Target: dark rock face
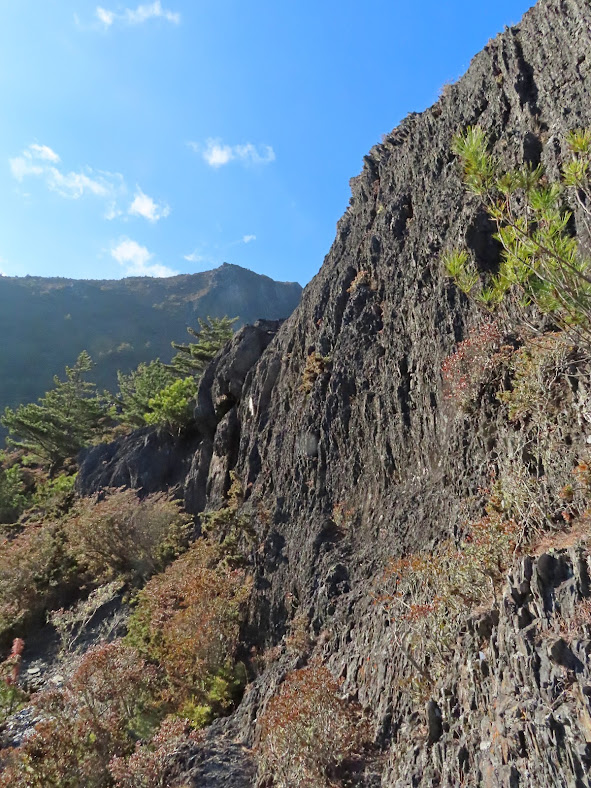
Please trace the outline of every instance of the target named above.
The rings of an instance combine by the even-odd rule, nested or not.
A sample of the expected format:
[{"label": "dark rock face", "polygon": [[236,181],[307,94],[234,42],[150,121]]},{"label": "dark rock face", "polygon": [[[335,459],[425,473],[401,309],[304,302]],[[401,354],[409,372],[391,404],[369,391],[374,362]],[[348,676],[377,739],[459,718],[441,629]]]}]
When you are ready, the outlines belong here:
[{"label": "dark rock face", "polygon": [[[556,615],[576,621],[575,607],[589,592],[589,557],[564,551],[524,560],[509,581],[497,606],[468,624],[449,661],[449,675],[419,720],[395,686],[413,671],[393,641],[387,618],[371,597],[388,557],[428,548],[451,536],[467,513],[465,504],[487,481],[489,470],[512,437],[491,400],[484,398],[469,417],[459,417],[443,398],[441,364],[476,321],[476,312],[441,271],[440,252],[465,241],[477,254],[480,266],[490,269],[499,258],[489,223],[465,192],[450,146],[453,134],[477,123],[488,132],[497,153],[507,165],[542,161],[555,177],[561,160],[560,138],[569,129],[591,125],[591,7],[588,0],[541,0],[518,25],[488,44],[474,60],[466,76],[423,115],[412,114],[366,157],[362,173],[351,182],[352,198],[320,273],[306,289],[300,305],[250,370],[236,371],[236,386],[215,376],[227,363],[217,359],[199,391],[198,415],[204,446],[194,454],[184,493],[193,512],[220,504],[232,468],[243,482],[261,545],[254,559],[255,589],[244,634],[247,644],[261,649],[279,642],[295,612],[306,614],[317,637],[316,650],[349,692],[370,709],[381,754],[378,765],[382,786],[589,786],[591,727],[590,631],[565,638]],[[257,743],[257,718],[285,672],[275,666],[258,677],[229,725],[247,746]],[[565,456],[570,462],[586,445],[590,426],[580,415],[572,424]],[[218,785],[203,769],[187,768],[184,779],[193,785]],[[198,764],[210,756],[194,754]]]},{"label": "dark rock face", "polygon": [[148,494],[163,490],[174,490],[183,484],[188,472],[192,457],[199,447],[200,438],[190,434],[179,438],[166,432],[159,432],[156,428],[146,427],[135,432],[110,444],[102,444],[82,452],[76,484],[77,492],[82,495],[89,496],[105,488],[132,487]]},{"label": "dark rock face", "polygon": [[239,434],[236,412],[246,374],[258,360],[276,334],[282,321],[259,320],[253,326],[244,326],[210,364],[203,377],[198,390],[194,425],[180,436],[152,427],[143,428],[110,444],[103,444],[84,451],[81,455],[76,485],[78,494],[88,496],[105,488],[132,487],[148,494],[167,489],[184,497],[187,510],[193,514],[203,510],[209,487],[215,487],[215,461],[220,464],[219,496],[223,496],[228,473],[235,463]]},{"label": "dark rock face", "polygon": [[[541,579],[539,571],[547,557],[543,555],[536,560],[524,559],[510,576],[498,607],[468,622],[467,629],[449,663],[449,678],[442,693],[442,735],[433,741],[428,709],[429,737],[425,746],[411,728],[397,738],[382,784],[405,788],[411,783],[407,775],[417,776],[417,785],[457,786],[463,783],[486,786],[588,786],[591,763],[589,686],[591,677],[591,630],[576,623],[576,609],[587,592],[590,562],[583,560],[579,550],[560,550],[554,558],[563,568],[565,576]],[[575,625],[565,640],[557,635],[570,621]],[[491,625],[490,636],[483,644],[481,628]]]}]

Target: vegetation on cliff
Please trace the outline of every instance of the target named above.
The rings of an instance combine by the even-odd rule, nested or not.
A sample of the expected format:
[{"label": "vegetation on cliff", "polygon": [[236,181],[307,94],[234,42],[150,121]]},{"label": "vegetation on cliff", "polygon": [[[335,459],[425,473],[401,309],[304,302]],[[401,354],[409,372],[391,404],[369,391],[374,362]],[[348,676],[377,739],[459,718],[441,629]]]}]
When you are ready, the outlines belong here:
[{"label": "vegetation on cliff", "polygon": [[[588,96],[589,4],[549,0],[520,30],[510,30],[478,58],[467,81],[449,89],[435,107],[406,121],[368,155],[331,253],[294,319],[275,336],[269,325],[245,330],[211,363],[200,385],[196,422],[178,430],[141,430],[90,450],[85,482],[97,494],[76,501],[67,475],[47,479],[42,468],[5,458],[5,512],[26,511],[6,528],[4,572],[12,592],[4,607],[6,648],[47,605],[72,669],[53,692],[34,700],[11,695],[18,643],[4,669],[7,727],[15,720],[14,704],[32,704],[42,718],[33,735],[4,755],[9,783],[25,785],[37,768],[50,785],[202,785],[214,780],[237,786],[360,786],[589,785],[590,756],[591,370],[587,341],[588,133],[568,131],[590,122]],[[97,647],[89,620],[109,607],[125,613],[124,626]],[[154,490],[162,477],[191,515]],[[123,467],[126,486],[144,490],[104,490]],[[446,276],[440,254],[458,244],[446,264],[459,286]],[[152,471],[162,453],[169,477]],[[115,685],[113,667],[136,692]],[[20,498],[35,489],[35,508]],[[24,583],[14,567],[23,564],[28,574]]]},{"label": "vegetation on cliff", "polygon": [[[148,423],[178,436],[192,425],[196,389],[205,366],[231,338],[233,320],[210,318],[192,333],[193,343],[177,347],[182,361],[168,368],[157,361],[141,365],[130,375],[119,374],[119,394],[97,394],[95,384],[85,380],[94,367],[86,351],[39,402],[4,411],[3,424],[9,429],[8,450],[4,452],[0,480],[0,515],[4,524],[0,549],[0,641],[20,643],[47,619],[50,629],[59,635],[62,661],[70,674],[67,680],[30,698],[17,685],[22,648],[3,664],[0,679],[3,724],[27,703],[42,720],[24,744],[2,752],[2,785],[102,786],[132,784],[143,777],[150,780],[157,752],[169,753],[163,736],[173,730],[191,731],[230,711],[239,700],[245,681],[245,667],[237,659],[238,633],[250,587],[243,571],[229,568],[226,549],[203,539],[189,548],[197,526],[168,492],[141,496],[132,489],[107,489],[87,499],[73,494],[79,450]],[[113,639],[117,626],[102,628],[96,639],[88,641],[88,627],[109,608],[122,609],[124,597],[136,606],[125,628],[130,632],[125,640]]]}]

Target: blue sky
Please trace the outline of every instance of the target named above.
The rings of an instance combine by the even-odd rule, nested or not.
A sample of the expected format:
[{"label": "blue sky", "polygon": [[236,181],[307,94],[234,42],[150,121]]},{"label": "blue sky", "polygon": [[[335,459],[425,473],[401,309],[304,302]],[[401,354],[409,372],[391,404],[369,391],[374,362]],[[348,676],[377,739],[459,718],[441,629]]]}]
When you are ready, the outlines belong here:
[{"label": "blue sky", "polygon": [[421,111],[437,100],[442,84],[458,79],[476,53],[506,25],[516,24],[532,0],[500,0],[482,5],[471,0],[403,0],[170,0],[118,3],[113,0],[19,0],[0,9],[0,100],[4,110],[0,130],[0,271],[11,276],[33,275],[99,278],[197,272],[229,261],[280,280],[306,282],[318,271],[334,237],[335,225],[349,202],[349,178],[361,171],[363,154],[410,111]]}]

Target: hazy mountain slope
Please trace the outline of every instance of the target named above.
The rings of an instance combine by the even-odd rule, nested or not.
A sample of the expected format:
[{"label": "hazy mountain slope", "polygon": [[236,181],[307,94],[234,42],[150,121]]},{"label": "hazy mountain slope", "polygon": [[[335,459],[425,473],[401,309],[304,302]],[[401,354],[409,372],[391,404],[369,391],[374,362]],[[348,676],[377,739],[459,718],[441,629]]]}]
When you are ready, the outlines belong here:
[{"label": "hazy mountain slope", "polygon": [[114,387],[117,369],[128,371],[139,363],[159,357],[167,362],[171,356],[171,341],[187,341],[186,326],[197,327],[197,317],[239,316],[240,324],[252,322],[261,317],[276,319],[288,317],[299,301],[302,288],[296,283],[280,283],[237,266],[225,264],[211,271],[168,278],[131,278],[111,281],[29,277],[20,278],[0,277],[0,334],[3,338],[0,348],[0,412],[6,406],[33,401],[50,387],[53,375],[62,373],[65,365],[72,365],[81,350],[87,349],[97,364],[95,372],[99,387]]}]

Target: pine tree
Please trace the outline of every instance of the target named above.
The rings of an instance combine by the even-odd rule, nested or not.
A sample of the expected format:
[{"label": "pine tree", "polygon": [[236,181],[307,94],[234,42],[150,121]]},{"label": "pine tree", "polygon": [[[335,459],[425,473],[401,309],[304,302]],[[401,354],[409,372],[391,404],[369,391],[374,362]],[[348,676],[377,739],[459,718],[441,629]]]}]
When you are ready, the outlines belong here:
[{"label": "pine tree", "polygon": [[137,368],[127,375],[118,371],[119,392],[117,398],[117,403],[121,412],[117,415],[117,420],[129,427],[140,427],[148,423],[147,417],[151,412],[150,400],[154,398],[175,380],[175,374],[158,360],[147,363],[140,363]]},{"label": "pine tree", "polygon": [[197,380],[190,376],[185,378],[175,380],[169,385],[156,394],[149,402],[149,411],[145,416],[146,423],[159,426],[180,434],[184,428],[189,425],[193,417],[194,401],[197,390]]},{"label": "pine tree", "polygon": [[187,332],[198,341],[185,344],[172,342],[172,346],[177,352],[167,367],[178,376],[184,378],[188,376],[200,377],[205,369],[218,352],[233,336],[233,325],[238,319],[225,316],[221,318],[215,318],[207,317],[205,321],[198,317],[199,330],[188,327]]},{"label": "pine tree", "polygon": [[497,228],[494,238],[499,242],[502,250],[499,268],[495,274],[482,275],[466,248],[449,250],[443,257],[445,268],[461,290],[490,312],[510,301],[518,308],[525,309],[534,304],[542,313],[550,315],[558,326],[576,335],[587,347],[591,347],[591,262],[571,230],[572,211],[567,208],[568,202],[577,204],[584,224],[591,230],[591,130],[574,130],[565,137],[570,157],[562,167],[561,181],[550,182],[542,166],[534,167],[527,165],[515,170],[503,172],[498,161],[489,151],[486,136],[480,127],[472,127],[454,138],[453,149],[460,159],[466,188],[481,199],[484,207]]},{"label": "pine tree", "polygon": [[103,398],[97,395],[95,384],[85,380],[85,376],[90,372],[94,365],[88,353],[83,350],[73,367],[66,367],[66,378],[63,382],[58,376],[54,376],[54,387],[35,403],[21,405],[14,410],[7,406],[0,421],[9,432],[6,444],[29,451],[38,461],[49,466],[50,473],[62,466],[67,459],[75,456],[83,446],[88,445],[92,439],[103,432],[107,424],[107,409]]},{"label": "pine tree", "polygon": [[4,467],[0,466],[0,523],[12,523],[16,522],[20,515],[25,510],[27,503],[27,497],[20,467],[16,464],[9,467]]}]

